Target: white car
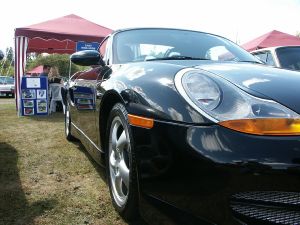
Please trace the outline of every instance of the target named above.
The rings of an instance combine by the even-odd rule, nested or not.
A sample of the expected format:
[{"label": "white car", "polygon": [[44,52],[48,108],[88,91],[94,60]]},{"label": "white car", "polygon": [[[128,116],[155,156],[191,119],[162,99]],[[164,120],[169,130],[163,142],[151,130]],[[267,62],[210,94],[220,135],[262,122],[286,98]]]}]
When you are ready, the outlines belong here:
[{"label": "white car", "polygon": [[15,87],[14,78],[6,76],[0,76],[0,96],[13,97],[14,97],[15,89]]},{"label": "white car", "polygon": [[268,65],[269,65],[281,68],[300,71],[300,46],[278,46],[280,47],[275,47],[265,48],[253,51],[250,53],[252,54]]}]

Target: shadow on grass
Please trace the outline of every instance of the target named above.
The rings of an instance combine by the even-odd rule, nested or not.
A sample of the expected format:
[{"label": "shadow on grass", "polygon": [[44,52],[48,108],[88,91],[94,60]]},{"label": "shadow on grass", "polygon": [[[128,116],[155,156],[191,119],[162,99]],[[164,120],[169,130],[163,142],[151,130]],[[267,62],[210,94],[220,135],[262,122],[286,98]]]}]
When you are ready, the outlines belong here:
[{"label": "shadow on grass", "polygon": [[[106,169],[103,167],[97,164],[93,158],[90,155],[84,146],[79,141],[74,143],[77,145],[78,150],[79,150],[85,154],[85,155],[94,167],[99,175],[100,175],[101,178],[108,186],[107,182]],[[128,222],[127,221],[128,225],[147,225],[147,223],[141,218],[140,218],[137,220],[132,222]],[[109,191],[107,194],[109,195]]]},{"label": "shadow on grass", "polygon": [[17,150],[10,145],[6,143],[0,142],[0,224],[11,225],[19,224],[17,225],[26,224],[31,224],[34,218],[38,216],[43,214],[45,210],[49,210],[53,208],[56,204],[56,200],[48,200],[38,201],[31,204],[27,202],[25,194],[23,190],[19,175],[19,170],[17,166],[18,159],[18,155]]}]

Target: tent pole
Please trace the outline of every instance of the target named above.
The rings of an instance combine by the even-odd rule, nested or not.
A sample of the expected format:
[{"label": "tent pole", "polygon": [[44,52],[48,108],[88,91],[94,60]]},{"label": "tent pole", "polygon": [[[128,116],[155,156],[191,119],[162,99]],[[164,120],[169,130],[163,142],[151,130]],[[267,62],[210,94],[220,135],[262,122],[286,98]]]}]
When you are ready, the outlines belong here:
[{"label": "tent pole", "polygon": [[26,61],[26,56],[28,45],[28,37],[20,36],[16,36],[15,39],[15,91],[16,107],[18,115],[19,116],[21,116],[21,82],[23,75],[24,77]]},{"label": "tent pole", "polygon": [[69,63],[69,80],[71,76],[71,69],[72,63],[70,58]]}]

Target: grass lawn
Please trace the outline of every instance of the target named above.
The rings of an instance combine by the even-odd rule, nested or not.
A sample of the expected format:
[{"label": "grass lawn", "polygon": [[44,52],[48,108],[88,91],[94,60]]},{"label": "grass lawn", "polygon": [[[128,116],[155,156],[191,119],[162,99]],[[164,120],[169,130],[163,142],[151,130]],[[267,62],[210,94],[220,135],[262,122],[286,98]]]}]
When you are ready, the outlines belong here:
[{"label": "grass lawn", "polygon": [[89,224],[110,225],[108,224],[119,225],[126,224],[113,209],[107,186],[104,181],[104,170],[93,162],[84,149],[79,143],[70,143],[66,141],[64,134],[64,118],[62,113],[55,113],[49,116],[43,117],[17,117],[13,99],[0,98],[0,225],[20,224],[53,225],[57,224],[62,225],[72,225]]}]

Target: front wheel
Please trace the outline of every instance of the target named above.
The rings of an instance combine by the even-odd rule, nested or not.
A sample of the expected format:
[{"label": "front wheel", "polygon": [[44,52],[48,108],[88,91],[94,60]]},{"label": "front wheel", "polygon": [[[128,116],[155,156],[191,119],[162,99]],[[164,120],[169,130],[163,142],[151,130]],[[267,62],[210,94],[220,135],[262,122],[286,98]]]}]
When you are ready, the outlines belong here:
[{"label": "front wheel", "polygon": [[130,127],[128,123],[127,112],[123,104],[118,103],[115,104],[110,113],[107,132],[108,136],[108,147],[106,156],[107,174],[110,192],[113,204],[115,208],[125,220],[132,220],[137,218],[137,209],[138,205],[137,202],[138,196],[136,174],[135,156],[132,145],[132,137]]},{"label": "front wheel", "polygon": [[69,105],[66,106],[65,117],[65,135],[67,140],[70,141],[74,141],[77,139],[72,135],[71,130],[71,117],[69,107]]}]

